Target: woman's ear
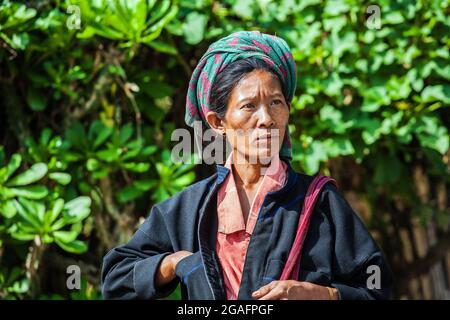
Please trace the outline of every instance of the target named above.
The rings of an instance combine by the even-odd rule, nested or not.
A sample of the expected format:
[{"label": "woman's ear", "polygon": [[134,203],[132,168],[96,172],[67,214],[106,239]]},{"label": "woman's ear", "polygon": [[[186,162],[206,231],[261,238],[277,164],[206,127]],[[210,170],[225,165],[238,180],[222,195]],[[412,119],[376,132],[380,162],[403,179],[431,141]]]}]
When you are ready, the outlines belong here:
[{"label": "woman's ear", "polygon": [[206,115],[206,120],[212,129],[221,135],[225,132],[225,129],[223,125],[223,120],[218,117],[217,113],[212,111],[208,111]]}]

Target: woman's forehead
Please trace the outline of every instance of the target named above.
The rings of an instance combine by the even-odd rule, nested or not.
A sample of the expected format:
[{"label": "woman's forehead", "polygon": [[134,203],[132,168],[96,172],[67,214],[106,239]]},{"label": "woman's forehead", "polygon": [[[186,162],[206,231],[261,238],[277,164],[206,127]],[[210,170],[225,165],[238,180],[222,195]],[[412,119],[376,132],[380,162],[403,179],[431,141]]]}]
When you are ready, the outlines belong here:
[{"label": "woman's forehead", "polygon": [[235,94],[257,95],[260,91],[265,89],[269,90],[275,94],[277,90],[281,94],[281,86],[279,81],[277,77],[271,73],[267,71],[263,70],[254,70],[243,77],[237,84],[234,88],[231,93],[231,97]]}]

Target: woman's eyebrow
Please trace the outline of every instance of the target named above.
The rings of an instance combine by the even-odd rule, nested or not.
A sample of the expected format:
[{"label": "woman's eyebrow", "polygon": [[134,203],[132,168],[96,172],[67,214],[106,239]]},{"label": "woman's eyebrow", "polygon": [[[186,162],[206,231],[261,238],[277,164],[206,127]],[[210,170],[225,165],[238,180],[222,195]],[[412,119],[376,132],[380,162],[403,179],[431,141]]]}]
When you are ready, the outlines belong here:
[{"label": "woman's eyebrow", "polygon": [[[250,96],[244,97],[238,100],[237,103],[239,104],[246,101],[251,101],[257,98],[257,95],[253,96]],[[282,93],[277,91],[277,92],[272,93],[268,96],[272,98],[277,96],[284,97]]]},{"label": "woman's eyebrow", "polygon": [[237,101],[237,104],[241,104],[241,103],[249,101],[253,101],[256,97],[256,96],[251,95],[253,96],[247,96],[242,98]]},{"label": "woman's eyebrow", "polygon": [[[237,104],[240,104],[247,101],[251,101],[258,97],[256,96],[258,95],[254,95],[250,96],[247,96],[242,98],[237,101]],[[284,97],[282,93],[280,92],[274,92],[269,95],[269,97],[273,98],[274,97],[281,96],[279,97]]]}]

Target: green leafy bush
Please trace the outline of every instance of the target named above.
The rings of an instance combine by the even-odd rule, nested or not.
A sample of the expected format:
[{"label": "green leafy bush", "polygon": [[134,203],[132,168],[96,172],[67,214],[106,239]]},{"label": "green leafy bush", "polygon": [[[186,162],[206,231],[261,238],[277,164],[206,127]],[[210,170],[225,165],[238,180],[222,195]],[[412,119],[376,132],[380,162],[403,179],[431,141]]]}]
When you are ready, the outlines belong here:
[{"label": "green leafy bush", "polygon": [[[448,224],[450,84],[450,8],[448,2],[436,0],[411,2],[382,0],[377,3],[380,9],[380,29],[370,28],[366,2],[356,0],[300,1],[243,0],[115,1],[36,1],[26,2],[4,0],[0,5],[0,93],[3,107],[0,111],[1,152],[0,157],[0,298],[98,298],[99,272],[102,257],[110,247],[127,241],[154,204],[178,192],[195,181],[214,172],[213,167],[174,164],[170,161],[171,131],[184,126],[184,101],[189,78],[196,63],[212,41],[238,30],[259,30],[281,36],[290,44],[298,69],[298,90],[291,109],[290,121],[294,153],[293,167],[309,174],[321,172],[335,176],[343,192],[356,194],[360,208],[366,208],[366,221],[385,251],[395,271],[413,268],[421,258],[416,255],[411,262],[403,256],[404,246],[400,238],[401,230],[410,230],[415,220],[437,222],[441,234]],[[64,287],[66,274],[63,266],[54,273],[46,261],[56,254],[64,266],[75,256],[83,262],[83,275],[93,273],[84,280],[89,292],[70,293]],[[408,284],[396,288],[396,297],[409,296]],[[431,191],[424,197],[424,185],[433,185],[441,193]],[[60,280],[47,281],[50,274]]]}]

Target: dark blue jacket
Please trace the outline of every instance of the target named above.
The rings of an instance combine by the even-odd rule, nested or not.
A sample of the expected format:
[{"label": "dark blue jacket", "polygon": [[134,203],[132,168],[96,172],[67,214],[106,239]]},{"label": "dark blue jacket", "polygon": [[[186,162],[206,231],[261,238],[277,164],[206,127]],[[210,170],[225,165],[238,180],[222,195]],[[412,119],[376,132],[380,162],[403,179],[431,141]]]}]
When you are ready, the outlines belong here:
[{"label": "dark blue jacket", "polygon": [[[112,249],[104,258],[102,273],[102,292],[105,299],[157,299],[169,295],[181,280],[182,298],[187,299],[227,299],[221,269],[215,250],[217,227],[217,189],[231,171],[222,165],[217,165],[217,173],[192,185],[169,199],[153,206],[148,217],[127,244]],[[392,283],[392,274],[383,254],[359,218],[333,185],[327,184],[320,195],[311,219],[301,258],[299,280],[337,288],[340,299],[389,299]],[[260,211],[247,251],[238,299],[252,299],[251,293],[266,284],[279,278],[293,242],[301,208],[308,187],[313,177],[295,172],[289,162],[287,182],[281,189],[267,194]],[[163,287],[155,287],[155,275],[160,262],[167,255],[182,249],[195,253],[182,259],[176,267],[177,278]],[[372,265],[379,266],[381,288],[368,289],[367,280],[374,272],[367,268]]]}]

